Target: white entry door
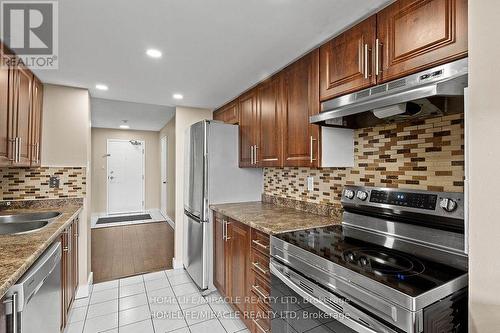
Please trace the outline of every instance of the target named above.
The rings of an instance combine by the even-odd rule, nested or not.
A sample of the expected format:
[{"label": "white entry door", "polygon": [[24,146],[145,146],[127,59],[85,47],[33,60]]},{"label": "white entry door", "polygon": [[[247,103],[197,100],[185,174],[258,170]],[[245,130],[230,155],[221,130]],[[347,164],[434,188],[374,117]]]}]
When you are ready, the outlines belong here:
[{"label": "white entry door", "polygon": [[167,216],[167,186],[168,182],[167,175],[167,160],[168,156],[167,145],[167,137],[162,137],[161,140],[161,208],[160,206],[162,215],[166,218]]},{"label": "white entry door", "polygon": [[144,146],[144,142],[133,140],[122,140],[108,139],[107,144],[108,163],[107,164],[107,198],[108,203],[107,205],[108,213],[122,213],[139,212],[144,210]]}]

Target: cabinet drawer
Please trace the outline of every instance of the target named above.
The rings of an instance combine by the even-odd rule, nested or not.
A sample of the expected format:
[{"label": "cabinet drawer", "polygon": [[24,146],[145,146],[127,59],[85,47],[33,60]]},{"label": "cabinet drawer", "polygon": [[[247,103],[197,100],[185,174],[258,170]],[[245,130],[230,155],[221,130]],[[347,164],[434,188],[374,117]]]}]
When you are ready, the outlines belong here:
[{"label": "cabinet drawer", "polygon": [[268,256],[269,256],[270,250],[270,236],[266,234],[255,229],[252,229],[251,238],[251,243],[252,249],[259,251]]},{"label": "cabinet drawer", "polygon": [[270,299],[270,284],[268,280],[264,278],[259,275],[252,272],[250,282],[250,286],[249,286],[251,294],[252,299],[255,304],[259,304],[264,306],[269,307]]},{"label": "cabinet drawer", "polygon": [[252,328],[251,326],[252,333],[271,333],[271,320],[272,312],[270,308],[266,306],[262,306],[257,303],[254,308],[254,312],[252,315]]},{"label": "cabinet drawer", "polygon": [[253,272],[258,275],[262,276],[264,278],[269,282],[270,276],[269,261],[270,263],[269,257],[259,251],[252,249],[251,252],[251,256],[250,267],[252,271]]}]

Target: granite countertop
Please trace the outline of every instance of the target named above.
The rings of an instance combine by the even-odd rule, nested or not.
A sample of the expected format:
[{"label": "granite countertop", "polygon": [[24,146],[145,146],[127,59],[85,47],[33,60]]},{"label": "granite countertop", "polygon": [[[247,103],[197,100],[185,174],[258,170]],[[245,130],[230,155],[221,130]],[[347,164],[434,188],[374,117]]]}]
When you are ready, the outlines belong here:
[{"label": "granite countertop", "polygon": [[321,227],[340,223],[341,221],[337,218],[322,216],[290,208],[277,206],[273,204],[261,202],[246,202],[242,203],[237,203],[219,204],[211,205],[210,208],[215,211],[226,216],[270,235],[286,232],[301,230],[317,227]]},{"label": "granite countertop", "polygon": [[41,200],[26,207],[11,207],[0,210],[0,215],[9,215],[15,213],[29,213],[34,212],[57,211],[63,213],[45,227],[37,231],[31,233],[16,235],[0,235],[0,299],[8,290],[28,269],[39,257],[57,238],[81,211],[83,204],[80,198],[71,200]]}]

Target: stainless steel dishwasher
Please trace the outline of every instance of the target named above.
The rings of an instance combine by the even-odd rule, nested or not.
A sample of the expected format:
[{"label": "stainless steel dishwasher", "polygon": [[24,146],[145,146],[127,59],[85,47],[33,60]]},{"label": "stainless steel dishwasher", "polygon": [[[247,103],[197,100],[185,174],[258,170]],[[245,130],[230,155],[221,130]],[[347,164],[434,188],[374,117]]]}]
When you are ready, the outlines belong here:
[{"label": "stainless steel dishwasher", "polygon": [[6,295],[6,307],[7,333],[56,333],[60,331],[61,321],[61,244],[58,242],[49,247],[18,281],[17,283],[10,288]]}]

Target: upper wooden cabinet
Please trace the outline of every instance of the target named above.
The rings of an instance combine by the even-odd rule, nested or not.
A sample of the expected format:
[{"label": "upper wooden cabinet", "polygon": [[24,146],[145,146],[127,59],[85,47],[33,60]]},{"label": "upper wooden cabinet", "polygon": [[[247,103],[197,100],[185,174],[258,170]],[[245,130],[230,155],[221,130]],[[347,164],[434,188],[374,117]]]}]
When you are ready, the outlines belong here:
[{"label": "upper wooden cabinet", "polygon": [[43,86],[40,80],[35,77],[33,83],[32,101],[31,114],[31,158],[30,158],[32,166],[40,166],[41,156],[40,146],[41,140],[43,100]]},{"label": "upper wooden cabinet", "polygon": [[225,123],[232,124],[236,124],[239,122],[238,101],[236,100],[227,104],[215,111],[214,110],[213,119],[216,120],[222,121]]},{"label": "upper wooden cabinet", "polygon": [[283,166],[305,166],[312,167],[320,165],[320,150],[318,149],[320,141],[319,130],[319,126],[309,124],[309,116],[319,113],[319,80],[318,76],[319,68],[319,51],[315,50],[286,68],[283,73],[284,78],[283,99]]},{"label": "upper wooden cabinet", "polygon": [[382,52],[380,81],[387,81],[467,56],[468,51],[467,16],[467,0],[399,0],[377,14],[377,32],[381,45]]},{"label": "upper wooden cabinet", "polygon": [[376,77],[373,72],[374,64],[373,50],[376,39],[376,34],[377,20],[375,15],[374,15],[338,36],[320,47],[320,66],[321,70],[320,85],[320,96],[322,100],[330,99],[336,96],[371,86],[376,83]]},{"label": "upper wooden cabinet", "polygon": [[256,146],[258,146],[259,131],[257,111],[257,92],[254,88],[238,98],[239,121],[239,167],[256,167],[255,158],[255,154]]},{"label": "upper wooden cabinet", "polygon": [[467,0],[399,0],[378,13],[346,31],[320,47],[320,99],[323,101],[408,75],[467,56],[468,47],[467,40]]},{"label": "upper wooden cabinet", "polygon": [[[9,52],[1,55],[2,65],[0,69],[0,166],[40,166],[40,156],[43,97],[43,85],[33,74],[27,67],[17,64],[19,61],[8,61],[16,56]],[[0,47],[5,48],[1,43]]]},{"label": "upper wooden cabinet", "polygon": [[259,130],[258,142],[255,149],[255,155],[254,159],[255,163],[258,167],[273,166],[280,166],[282,163],[282,117],[281,113],[282,109],[281,92],[281,77],[277,75],[262,83],[257,88],[257,115]]},{"label": "upper wooden cabinet", "polygon": [[32,94],[33,74],[25,66],[19,66],[14,69],[15,86],[14,87],[14,120],[14,136],[18,138],[18,161],[14,164],[21,166],[29,166],[31,162],[30,160],[31,154],[31,112]]},{"label": "upper wooden cabinet", "polygon": [[12,80],[13,72],[7,65],[9,58],[8,56],[2,54],[0,60],[2,62],[0,65],[0,166],[8,165],[12,163],[14,151],[13,147],[14,139],[12,128],[12,108],[10,107],[12,91],[10,85]]}]

